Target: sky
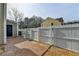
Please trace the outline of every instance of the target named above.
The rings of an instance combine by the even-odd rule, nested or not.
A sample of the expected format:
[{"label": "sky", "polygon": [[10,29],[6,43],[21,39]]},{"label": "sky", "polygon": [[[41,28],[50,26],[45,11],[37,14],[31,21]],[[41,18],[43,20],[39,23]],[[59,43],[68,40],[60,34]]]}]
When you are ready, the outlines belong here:
[{"label": "sky", "polygon": [[[66,22],[74,20],[79,20],[79,4],[77,3],[13,3],[15,4],[11,3],[13,4],[10,3],[8,4],[7,5],[7,11],[11,8],[17,8],[20,13],[21,11],[24,15],[24,17],[29,17],[29,18],[33,16],[37,16],[41,17],[45,19],[47,17],[58,18],[63,17],[64,21]],[[8,19],[9,15],[7,15],[7,17]],[[8,14],[8,12],[6,13]]]}]

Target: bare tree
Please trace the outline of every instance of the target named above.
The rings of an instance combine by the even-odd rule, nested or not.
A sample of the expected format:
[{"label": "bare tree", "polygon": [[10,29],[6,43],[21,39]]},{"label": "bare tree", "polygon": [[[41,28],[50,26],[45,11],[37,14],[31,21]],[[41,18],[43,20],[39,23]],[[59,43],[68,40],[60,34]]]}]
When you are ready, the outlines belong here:
[{"label": "bare tree", "polygon": [[23,17],[23,13],[18,11],[16,8],[12,8],[10,9],[9,9],[8,13],[10,18],[14,19],[16,22],[21,21]]},{"label": "bare tree", "polygon": [[16,8],[13,8],[9,9],[8,13],[10,18],[16,21],[17,23],[17,37],[18,35],[18,22],[21,22],[23,18],[23,13],[19,12]]},{"label": "bare tree", "polygon": [[34,16],[30,18],[26,17],[25,17],[23,22],[25,23],[21,25],[23,25],[23,28],[33,28],[40,27],[41,26],[41,22],[44,20],[42,18],[37,16]]}]

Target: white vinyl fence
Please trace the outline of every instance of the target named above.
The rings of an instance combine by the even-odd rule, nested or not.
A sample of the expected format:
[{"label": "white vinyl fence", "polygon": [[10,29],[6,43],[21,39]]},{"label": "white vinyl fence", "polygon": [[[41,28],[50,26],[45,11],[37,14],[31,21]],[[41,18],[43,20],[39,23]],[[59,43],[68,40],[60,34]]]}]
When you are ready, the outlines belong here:
[{"label": "white vinyl fence", "polygon": [[50,27],[44,28],[46,27],[41,28],[43,27],[35,28],[31,28],[25,29],[22,31],[23,33],[24,38],[29,38],[33,40],[39,41],[45,43],[52,44],[59,47],[74,51],[79,52],[79,24],[72,24],[74,25],[70,25],[56,26]]},{"label": "white vinyl fence", "polygon": [[47,28],[41,28],[37,29],[39,30],[39,41],[44,43],[53,44],[54,43],[52,37],[52,33],[53,35],[52,31],[53,32],[51,28],[51,27]]},{"label": "white vinyl fence", "polygon": [[21,29],[22,32],[22,36],[25,38],[29,38],[29,39],[38,41],[38,29],[36,28],[29,28],[25,29]]}]

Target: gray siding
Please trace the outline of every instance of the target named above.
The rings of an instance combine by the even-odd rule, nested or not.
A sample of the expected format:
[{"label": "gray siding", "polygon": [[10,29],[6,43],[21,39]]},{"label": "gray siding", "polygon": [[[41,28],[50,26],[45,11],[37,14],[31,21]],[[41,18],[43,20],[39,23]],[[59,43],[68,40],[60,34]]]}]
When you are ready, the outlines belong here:
[{"label": "gray siding", "polygon": [[2,3],[0,3],[0,44],[3,44],[4,42],[4,4]]}]

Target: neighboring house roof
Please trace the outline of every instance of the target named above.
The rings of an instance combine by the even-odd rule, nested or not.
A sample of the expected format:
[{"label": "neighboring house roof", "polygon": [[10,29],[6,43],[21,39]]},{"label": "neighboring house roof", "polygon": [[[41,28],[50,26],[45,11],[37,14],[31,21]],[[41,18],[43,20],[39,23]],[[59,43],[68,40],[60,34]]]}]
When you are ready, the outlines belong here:
[{"label": "neighboring house roof", "polygon": [[45,21],[52,20],[59,21],[55,19],[50,17],[48,17],[44,20],[43,21],[41,24],[45,22]]},{"label": "neighboring house roof", "polygon": [[16,24],[17,22],[16,21],[7,19],[7,22],[10,22]]},{"label": "neighboring house roof", "polygon": [[62,17],[58,18],[54,18],[48,17],[44,20],[43,20],[41,24],[45,22],[46,21],[50,20],[54,20],[58,22],[64,23],[64,21]]},{"label": "neighboring house roof", "polygon": [[47,17],[46,20],[41,23],[42,28],[43,27],[54,26],[62,25],[62,22],[58,21],[61,19],[56,19],[49,17]]}]

